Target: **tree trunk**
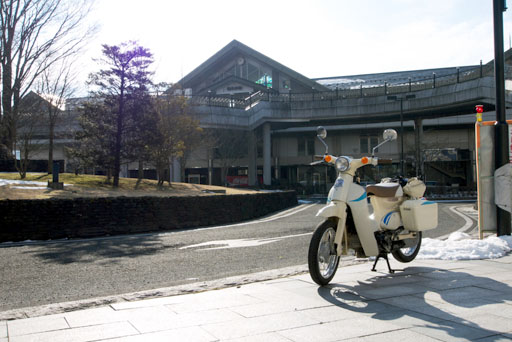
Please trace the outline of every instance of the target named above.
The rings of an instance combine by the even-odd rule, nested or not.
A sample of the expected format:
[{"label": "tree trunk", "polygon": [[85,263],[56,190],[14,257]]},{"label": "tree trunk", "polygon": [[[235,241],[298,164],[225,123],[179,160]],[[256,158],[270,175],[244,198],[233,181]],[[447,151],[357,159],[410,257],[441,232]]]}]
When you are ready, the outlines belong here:
[{"label": "tree trunk", "polygon": [[119,104],[117,122],[116,140],[115,145],[114,168],[114,174],[113,187],[119,187],[119,181],[120,165],[122,137],[124,109],[124,105],[125,99],[124,100],[125,82],[125,77],[124,72],[121,76],[120,94],[119,99]]},{"label": "tree trunk", "polygon": [[222,186],[226,186],[227,184],[227,174],[229,167],[224,165],[221,168],[221,184]]},{"label": "tree trunk", "polygon": [[53,153],[54,137],[54,133],[55,125],[51,122],[50,121],[49,137],[48,166],[48,174],[52,174],[53,172]]},{"label": "tree trunk", "polygon": [[142,180],[144,177],[144,163],[142,159],[139,159],[138,164],[138,182],[142,181]]},{"label": "tree trunk", "polygon": [[3,142],[6,146],[11,156],[13,154],[14,150],[15,137],[13,137],[12,125],[13,121],[12,114],[12,59],[11,46],[7,44],[1,48],[3,48],[2,65],[2,124]]},{"label": "tree trunk", "polygon": [[105,171],[107,172],[106,177],[107,177],[106,179],[106,183],[109,184],[110,184],[112,177],[112,170],[110,167]]}]

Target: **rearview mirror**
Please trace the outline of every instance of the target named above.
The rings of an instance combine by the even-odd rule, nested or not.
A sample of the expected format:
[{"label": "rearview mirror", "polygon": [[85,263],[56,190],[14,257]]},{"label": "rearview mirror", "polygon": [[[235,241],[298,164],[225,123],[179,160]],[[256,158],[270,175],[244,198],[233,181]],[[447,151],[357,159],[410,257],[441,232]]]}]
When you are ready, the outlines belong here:
[{"label": "rearview mirror", "polygon": [[318,126],[317,129],[317,137],[324,146],[325,148],[325,154],[328,154],[328,146],[325,141],[324,138],[325,140],[327,136],[327,132],[326,129],[322,126]]},{"label": "rearview mirror", "polygon": [[381,146],[386,143],[390,141],[393,141],[397,139],[397,132],[393,129],[386,129],[383,134],[383,141],[372,149],[372,157],[374,157],[375,153],[376,150]]},{"label": "rearview mirror", "polygon": [[393,141],[397,139],[397,132],[393,129],[386,129],[383,134],[383,137],[385,141]]},{"label": "rearview mirror", "polygon": [[318,128],[317,126],[317,137],[322,138],[320,139],[325,139],[327,136],[327,132],[325,128],[323,126],[319,126]]}]

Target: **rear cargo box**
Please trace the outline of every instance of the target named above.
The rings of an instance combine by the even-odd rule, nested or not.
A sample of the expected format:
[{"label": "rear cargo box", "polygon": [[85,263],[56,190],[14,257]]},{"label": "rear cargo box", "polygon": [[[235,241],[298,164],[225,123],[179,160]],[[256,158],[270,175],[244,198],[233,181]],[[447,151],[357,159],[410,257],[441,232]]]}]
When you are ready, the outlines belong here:
[{"label": "rear cargo box", "polygon": [[422,231],[436,228],[438,224],[438,206],[436,202],[429,201],[418,199],[420,200],[407,200],[400,206],[400,210],[404,227],[408,230],[413,231]]}]

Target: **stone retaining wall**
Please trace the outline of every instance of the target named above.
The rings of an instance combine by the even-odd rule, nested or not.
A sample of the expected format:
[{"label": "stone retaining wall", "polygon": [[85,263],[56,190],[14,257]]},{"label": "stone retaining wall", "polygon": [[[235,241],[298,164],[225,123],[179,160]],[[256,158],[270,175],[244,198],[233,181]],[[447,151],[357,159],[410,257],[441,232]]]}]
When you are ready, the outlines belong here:
[{"label": "stone retaining wall", "polygon": [[165,231],[176,229],[233,223],[260,217],[275,211],[287,208],[297,204],[296,194],[292,191],[285,192],[262,193],[246,195],[221,195],[186,197],[117,197],[33,200],[0,200],[0,242],[11,241],[40,240],[70,238],[82,238],[113,235]]}]

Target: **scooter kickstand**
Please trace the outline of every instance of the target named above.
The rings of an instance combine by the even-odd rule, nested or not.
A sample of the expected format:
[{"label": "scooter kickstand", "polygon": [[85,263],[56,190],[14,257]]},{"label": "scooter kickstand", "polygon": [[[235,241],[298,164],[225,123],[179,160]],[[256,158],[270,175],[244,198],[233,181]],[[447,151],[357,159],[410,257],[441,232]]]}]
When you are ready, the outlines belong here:
[{"label": "scooter kickstand", "polygon": [[391,269],[387,253],[382,253],[384,254],[379,254],[376,259],[371,270],[371,271],[376,272],[376,266],[378,261],[381,257],[386,260],[389,272],[389,273],[394,274],[395,272],[395,270]]}]

